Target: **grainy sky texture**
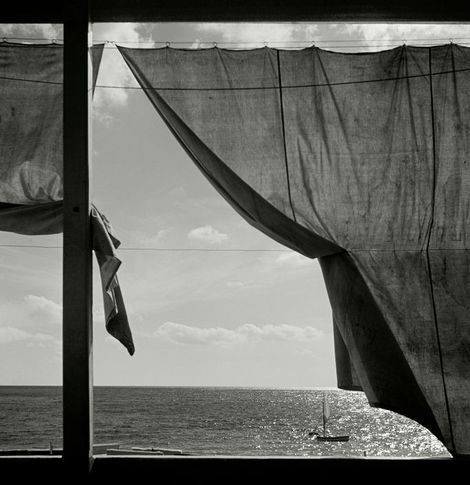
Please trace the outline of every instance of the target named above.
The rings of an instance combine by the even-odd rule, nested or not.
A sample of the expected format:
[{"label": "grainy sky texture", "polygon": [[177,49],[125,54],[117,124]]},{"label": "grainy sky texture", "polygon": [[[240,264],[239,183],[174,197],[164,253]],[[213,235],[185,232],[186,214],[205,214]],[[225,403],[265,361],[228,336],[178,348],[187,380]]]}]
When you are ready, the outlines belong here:
[{"label": "grainy sky texture", "polygon": [[[336,386],[330,308],[318,264],[284,248],[246,224],[215,191],[192,164],[141,91],[105,88],[100,86],[137,86],[113,44],[106,45],[95,94],[93,122],[93,201],[110,220],[124,248],[237,249],[266,249],[282,251],[251,252],[203,251],[121,251],[120,279],[136,343],[136,354],[131,358],[123,347],[105,333],[100,288],[95,264],[94,297],[94,359],[96,385],[157,385],[311,387]],[[0,295],[0,384],[61,384],[61,249],[0,247],[1,290]],[[405,41],[410,45],[423,43],[470,42],[470,26],[421,25],[281,24],[95,24],[93,38],[136,47],[138,42],[183,42],[174,47],[206,47],[217,41],[221,47],[253,47],[267,44],[274,47],[299,47],[311,44],[347,51],[388,49]],[[2,26],[0,36],[61,38],[61,29],[53,26]],[[0,244],[61,246],[62,236],[29,237],[0,233]]]}]

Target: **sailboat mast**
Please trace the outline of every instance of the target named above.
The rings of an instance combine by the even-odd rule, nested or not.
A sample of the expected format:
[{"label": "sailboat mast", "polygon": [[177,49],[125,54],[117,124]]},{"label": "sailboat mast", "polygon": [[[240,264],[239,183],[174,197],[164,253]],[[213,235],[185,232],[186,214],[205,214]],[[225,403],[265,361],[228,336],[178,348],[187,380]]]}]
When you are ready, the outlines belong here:
[{"label": "sailboat mast", "polygon": [[326,425],[330,417],[330,410],[329,403],[327,399],[327,395],[323,394],[323,406],[322,410],[323,426],[323,436],[317,435],[317,440],[323,442],[327,441],[334,442],[342,442],[349,441],[349,435],[341,435],[337,436],[331,435],[327,436],[326,429]]}]

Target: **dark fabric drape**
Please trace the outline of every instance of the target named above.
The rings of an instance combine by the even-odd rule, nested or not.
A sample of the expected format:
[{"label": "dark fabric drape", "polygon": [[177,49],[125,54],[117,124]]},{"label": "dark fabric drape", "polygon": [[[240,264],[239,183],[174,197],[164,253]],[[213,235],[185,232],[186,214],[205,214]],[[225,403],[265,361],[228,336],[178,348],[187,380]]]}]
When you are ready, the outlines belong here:
[{"label": "dark fabric drape", "polygon": [[407,415],[431,429],[454,454],[470,454],[470,384],[469,259],[468,252],[470,168],[468,163],[470,128],[470,49],[452,44],[430,48],[405,46],[376,53],[344,54],[314,48],[285,51],[266,48],[247,51],[118,48],[146,94],[201,171],[239,213],[254,225],[283,244],[311,257],[319,257],[333,311],[339,387],[364,390],[371,404]]},{"label": "dark fabric drape", "polygon": [[[0,46],[0,230],[30,235],[62,233],[63,163],[63,98],[62,94],[63,48],[57,44],[15,44],[5,43]],[[123,343],[130,353],[135,351],[125,309],[116,274],[120,262],[115,253],[119,241],[112,235],[110,225],[93,205],[91,216],[94,249],[100,268],[105,311],[106,329]],[[95,86],[104,45],[94,45],[90,50],[93,69],[93,90]]]}]

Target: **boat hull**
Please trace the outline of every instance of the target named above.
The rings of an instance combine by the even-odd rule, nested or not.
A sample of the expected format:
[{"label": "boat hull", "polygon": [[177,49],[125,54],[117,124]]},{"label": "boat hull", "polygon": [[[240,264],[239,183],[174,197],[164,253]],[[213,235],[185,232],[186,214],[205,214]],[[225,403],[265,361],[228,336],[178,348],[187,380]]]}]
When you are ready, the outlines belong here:
[{"label": "boat hull", "polygon": [[316,437],[317,441],[328,442],[344,442],[349,441],[349,436],[347,435],[343,435],[345,436],[318,436]]}]

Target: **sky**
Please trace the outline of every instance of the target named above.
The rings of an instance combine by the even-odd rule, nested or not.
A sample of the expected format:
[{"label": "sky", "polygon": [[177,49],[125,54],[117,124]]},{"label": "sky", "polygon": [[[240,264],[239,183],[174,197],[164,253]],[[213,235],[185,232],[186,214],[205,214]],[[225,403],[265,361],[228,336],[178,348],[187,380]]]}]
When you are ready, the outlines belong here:
[{"label": "sky", "polygon": [[[94,381],[96,385],[155,385],[291,387],[336,387],[331,311],[318,263],[286,249],[250,226],[218,195],[185,154],[141,91],[103,88],[98,86],[138,86],[112,43],[106,43],[93,104],[93,146],[92,199],[109,219],[124,248],[237,249],[267,249],[272,251],[246,252],[149,251],[129,250],[117,251],[122,263],[119,275],[137,351],[133,357],[105,331],[99,278],[94,264]],[[0,296],[0,385],[61,385],[61,291],[61,248],[0,247],[0,270],[3,274]],[[295,48],[313,44],[336,50],[383,50],[399,44],[470,42],[470,26],[451,25],[337,24],[94,24],[93,33],[95,41],[115,41],[123,45],[147,47],[166,45],[194,48],[214,45],[233,48],[264,46]],[[0,26],[0,37],[38,37],[52,39],[62,37],[60,26]],[[0,232],[0,244],[61,246],[62,235],[29,237]]]}]

